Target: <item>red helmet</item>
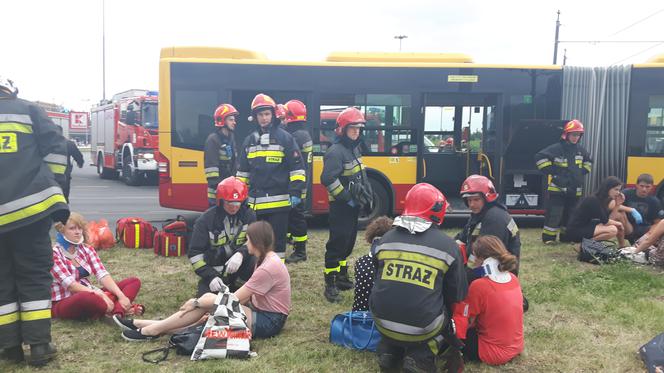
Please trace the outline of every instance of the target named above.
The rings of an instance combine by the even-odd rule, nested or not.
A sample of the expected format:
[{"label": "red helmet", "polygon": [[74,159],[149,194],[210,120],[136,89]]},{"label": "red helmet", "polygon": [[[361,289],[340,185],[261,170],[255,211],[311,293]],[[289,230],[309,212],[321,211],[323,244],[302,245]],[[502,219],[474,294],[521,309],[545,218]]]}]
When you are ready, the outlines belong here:
[{"label": "red helmet", "polygon": [[342,111],[339,115],[336,120],[337,124],[337,128],[335,130],[336,134],[340,136],[344,134],[345,128],[349,126],[354,127],[365,127],[366,122],[365,118],[361,111],[354,107],[348,107]]},{"label": "red helmet", "polygon": [[580,120],[576,119],[572,119],[574,120],[569,121],[564,127],[561,137],[563,140],[567,140],[567,135],[570,133],[576,132],[580,132],[582,135],[584,132],[584,127]]},{"label": "red helmet", "polygon": [[293,122],[303,122],[307,120],[307,115],[306,108],[305,104],[298,100],[289,100],[284,106],[286,110],[286,118],[285,120],[287,124]]},{"label": "red helmet", "polygon": [[487,202],[493,202],[498,198],[498,194],[491,180],[484,176],[478,175],[470,175],[462,184],[460,193],[462,198],[466,198],[475,195],[482,195]]},{"label": "red helmet", "polygon": [[276,107],[275,113],[276,117],[280,120],[285,120],[287,113],[287,111],[284,105],[280,104],[277,104]]},{"label": "red helmet", "polygon": [[271,109],[275,114],[277,106],[274,100],[269,96],[262,93],[258,93],[252,101],[251,106],[252,113],[253,113],[262,109]]},{"label": "red helmet", "polygon": [[246,184],[235,177],[234,176],[230,176],[221,181],[218,185],[216,190],[216,194],[217,204],[219,205],[221,200],[229,202],[242,202],[246,200],[248,195],[248,188]]},{"label": "red helmet", "polygon": [[443,193],[433,186],[427,183],[420,183],[413,186],[408,192],[405,199],[404,216],[412,216],[419,217],[437,224],[438,225],[442,224],[448,205],[448,203]]},{"label": "red helmet", "polygon": [[214,113],[214,122],[216,127],[225,127],[225,119],[230,116],[236,116],[240,114],[232,105],[228,104],[222,104],[217,107]]}]

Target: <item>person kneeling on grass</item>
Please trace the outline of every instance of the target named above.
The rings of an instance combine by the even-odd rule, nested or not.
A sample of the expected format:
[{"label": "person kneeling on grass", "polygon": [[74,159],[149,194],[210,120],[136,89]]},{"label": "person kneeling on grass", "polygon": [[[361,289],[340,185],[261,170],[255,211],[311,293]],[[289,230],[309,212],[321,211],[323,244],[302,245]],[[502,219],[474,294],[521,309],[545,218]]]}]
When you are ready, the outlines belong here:
[{"label": "person kneeling on grass", "polygon": [[621,208],[624,201],[624,196],[621,192],[622,183],[618,178],[611,176],[603,180],[594,195],[588,196],[582,199],[573,211],[567,227],[567,238],[573,242],[581,242],[583,238],[592,239],[598,241],[603,241],[617,238],[619,247],[625,247],[625,236],[631,233],[632,228],[627,219],[625,213]]},{"label": "person kneeling on grass", "polygon": [[[51,270],[53,281],[51,286],[52,314],[54,318],[83,320],[88,319],[98,319],[105,315],[111,315],[142,314],[145,307],[139,304],[132,304],[140,289],[141,283],[137,277],[131,277],[116,283],[103,265],[94,248],[86,243],[86,223],[83,217],[79,214],[72,212],[66,224],[56,223],[55,227],[58,232],[56,236],[56,243],[53,247],[53,266]],[[103,288],[94,287],[88,279],[89,275],[94,275]]]},{"label": "person kneeling on grass", "polygon": [[386,216],[381,216],[372,221],[367,227],[365,233],[365,240],[372,245],[369,253],[359,258],[355,264],[355,276],[354,299],[352,311],[369,311],[369,299],[374,282],[375,274],[375,270],[371,253],[379,243],[381,237],[392,228],[393,220]]},{"label": "person kneeling on grass", "polygon": [[653,225],[650,230],[641,237],[635,244],[636,247],[631,247],[622,249],[622,254],[636,263],[645,264],[651,264],[660,266],[664,266],[664,220],[660,220],[657,224]]},{"label": "person kneeling on grass", "polygon": [[[285,323],[291,307],[291,291],[289,274],[285,265],[274,251],[274,234],[269,223],[262,220],[249,225],[247,229],[247,246],[249,253],[257,258],[257,265],[251,278],[240,288],[234,294],[240,302],[247,317],[247,325],[251,330],[253,338],[268,338],[278,334],[282,329]],[[132,320],[114,316],[115,323],[123,329],[122,335],[125,340],[132,341],[144,341],[154,339],[164,334],[171,334],[183,328],[197,324],[203,321],[203,317],[213,309],[216,293],[207,293],[196,299],[191,299],[184,303],[179,311],[163,320]]]},{"label": "person kneeling on grass", "polygon": [[470,284],[468,295],[465,301],[468,305],[469,327],[466,336],[463,354],[466,360],[481,361],[491,365],[503,365],[521,353],[524,348],[522,292],[519,280],[512,272],[517,265],[517,258],[508,252],[501,241],[496,236],[483,236],[478,238],[473,247],[473,254],[477,257],[476,264],[480,265],[475,269],[480,277]]}]

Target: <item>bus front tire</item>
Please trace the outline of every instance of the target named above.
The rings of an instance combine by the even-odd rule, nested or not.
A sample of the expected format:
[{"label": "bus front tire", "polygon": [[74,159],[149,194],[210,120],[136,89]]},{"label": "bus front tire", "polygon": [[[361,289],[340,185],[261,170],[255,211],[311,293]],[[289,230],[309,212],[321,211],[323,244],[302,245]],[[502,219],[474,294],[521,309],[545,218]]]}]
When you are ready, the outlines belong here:
[{"label": "bus front tire", "polygon": [[369,211],[361,211],[358,220],[358,229],[364,229],[373,220],[381,216],[389,214],[389,195],[383,184],[371,177],[369,179],[373,192],[373,208]]}]

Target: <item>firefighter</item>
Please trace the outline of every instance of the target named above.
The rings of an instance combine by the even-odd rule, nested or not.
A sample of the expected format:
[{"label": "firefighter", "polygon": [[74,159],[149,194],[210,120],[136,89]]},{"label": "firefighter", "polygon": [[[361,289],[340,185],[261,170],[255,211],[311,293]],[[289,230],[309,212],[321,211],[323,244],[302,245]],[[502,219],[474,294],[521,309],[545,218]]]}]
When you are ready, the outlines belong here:
[{"label": "firefighter", "polygon": [[239,165],[237,173],[238,178],[249,185],[249,206],[255,210],[258,219],[268,221],[274,230],[275,238],[275,251],[281,259],[285,260],[286,238],[288,227],[288,218],[291,208],[298,206],[301,202],[301,195],[306,185],[306,176],[300,151],[292,136],[281,127],[275,113],[276,103],[272,98],[261,93],[256,95],[251,104],[252,116],[258,123],[258,128],[247,136],[239,150]]},{"label": "firefighter", "polygon": [[[479,175],[470,175],[462,184],[460,194],[464,201],[471,211],[471,215],[463,230],[454,238],[461,242],[460,246],[465,255],[464,261],[468,261],[470,255],[473,251],[471,246],[479,236],[492,235],[501,240],[510,253],[519,259],[521,246],[519,228],[507,210],[506,206],[498,201],[498,194],[492,182],[487,177]],[[474,268],[474,264],[471,259],[467,265]],[[518,264],[514,273],[518,275]]]},{"label": "firefighter", "polygon": [[238,112],[231,104],[220,104],[214,112],[214,122],[216,130],[207,137],[204,150],[204,169],[208,187],[207,192],[209,206],[216,206],[216,188],[220,181],[230,176],[234,176],[236,171],[236,148],[234,134]]},{"label": "firefighter", "polygon": [[[301,152],[307,180],[310,180],[313,157],[312,148],[313,144],[311,136],[306,128],[306,122],[307,118],[306,107],[300,100],[292,100],[284,104],[286,129],[294,138]],[[306,247],[308,238],[307,233],[307,223],[305,217],[307,191],[306,186],[302,192],[301,196],[302,202],[290,211],[288,232],[294,246],[294,252],[286,259],[286,263],[295,263],[307,260]]]},{"label": "firefighter", "polygon": [[[17,98],[18,91],[11,81],[0,77],[0,167],[2,174],[0,185],[0,349],[4,349],[2,356],[17,363],[25,359],[30,365],[43,366],[54,358],[56,352],[51,343],[51,269],[53,262],[49,231],[53,220],[66,223],[70,212],[61,188],[65,182],[64,174],[67,164],[67,141],[58,131],[57,127],[36,104]],[[30,345],[31,355],[23,357],[22,343]]]},{"label": "firefighter", "polygon": [[255,214],[245,203],[248,195],[247,185],[235,177],[231,176],[219,182],[215,192],[216,205],[210,208],[199,217],[195,222],[189,249],[187,254],[196,274],[201,277],[199,282],[197,296],[210,292],[218,292],[225,284],[235,291],[238,287],[238,278],[247,282],[253,272],[255,261],[254,257],[250,256],[246,247],[246,230],[249,224],[257,220]]},{"label": "firefighter", "polygon": [[[462,259],[456,243],[438,229],[444,218],[448,204],[444,195],[430,184],[423,183],[414,185],[406,195],[403,215],[395,218],[392,229],[383,236],[379,244],[372,248],[372,255],[377,276],[369,300],[369,306],[378,330],[382,337],[377,349],[378,361],[382,371],[397,370],[403,360],[403,372],[436,372],[435,360],[443,339],[460,349],[459,338],[465,338],[464,315],[467,310],[463,303],[468,287]],[[452,319],[459,320],[459,328],[455,328]],[[454,357],[460,358],[457,349]]]},{"label": "firefighter", "polygon": [[542,241],[546,244],[555,243],[560,232],[560,242],[567,242],[565,235],[565,228],[572,209],[574,208],[583,193],[583,177],[591,171],[592,160],[588,152],[578,144],[584,132],[584,126],[579,120],[575,119],[565,125],[559,142],[551,145],[538,152],[535,156],[537,168],[550,178],[547,189],[546,211],[542,236]]},{"label": "firefighter", "polygon": [[79,168],[82,168],[84,164],[84,160],[83,156],[75,142],[71,140],[67,140],[67,165],[65,173],[65,177],[66,183],[63,188],[64,195],[68,203],[71,184],[71,174],[73,169],[73,165],[71,159],[72,157]]},{"label": "firefighter", "polygon": [[330,203],[329,214],[329,238],[326,244],[324,278],[325,276],[325,288],[324,295],[329,302],[338,302],[342,300],[338,290],[349,290],[354,286],[348,275],[347,258],[352,252],[355,242],[357,233],[359,212],[361,208],[370,207],[373,202],[373,194],[362,161],[359,145],[361,141],[360,133],[366,122],[364,115],[357,109],[352,106],[342,111],[337,118],[336,141],[325,153],[321,182],[327,189]]}]

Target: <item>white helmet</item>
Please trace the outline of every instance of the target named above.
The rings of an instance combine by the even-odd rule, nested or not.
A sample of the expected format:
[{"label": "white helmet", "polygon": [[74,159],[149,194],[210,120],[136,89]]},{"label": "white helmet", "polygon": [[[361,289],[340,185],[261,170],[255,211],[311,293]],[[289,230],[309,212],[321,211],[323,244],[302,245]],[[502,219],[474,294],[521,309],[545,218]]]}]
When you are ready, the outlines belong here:
[{"label": "white helmet", "polygon": [[2,76],[0,76],[0,90],[4,90],[8,93],[12,95],[16,95],[18,93],[18,89],[13,83],[13,81]]}]

